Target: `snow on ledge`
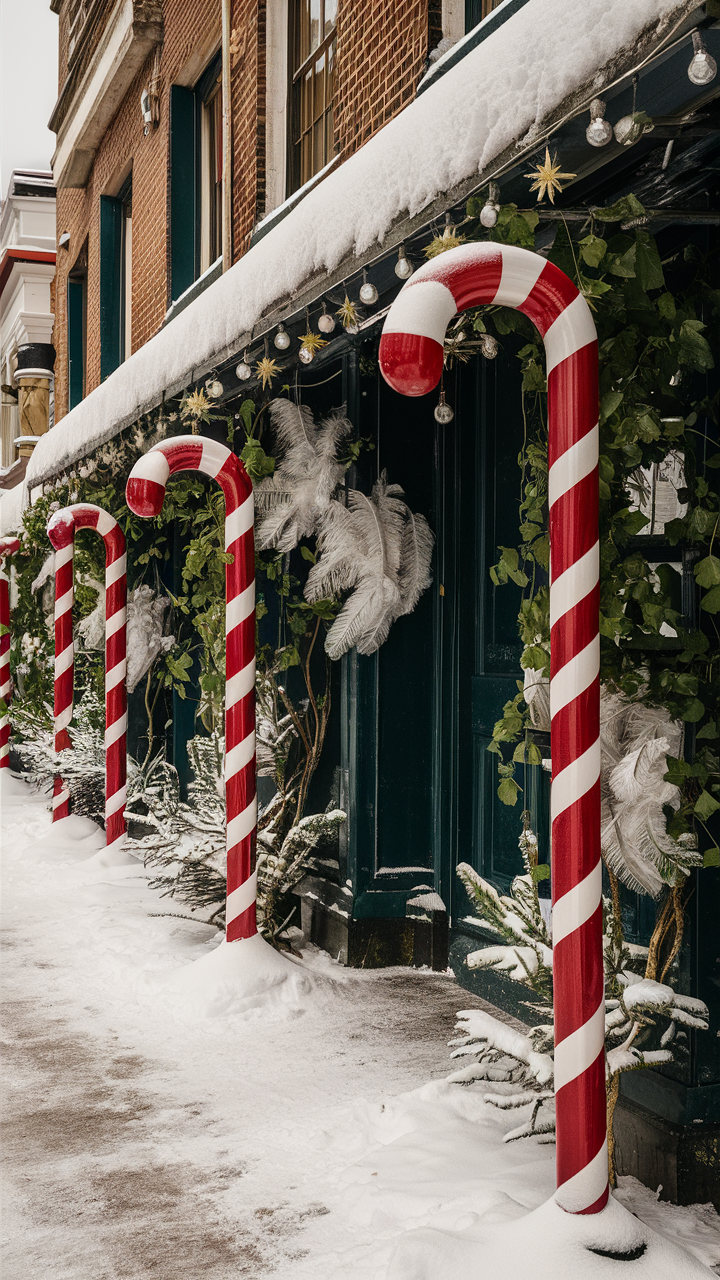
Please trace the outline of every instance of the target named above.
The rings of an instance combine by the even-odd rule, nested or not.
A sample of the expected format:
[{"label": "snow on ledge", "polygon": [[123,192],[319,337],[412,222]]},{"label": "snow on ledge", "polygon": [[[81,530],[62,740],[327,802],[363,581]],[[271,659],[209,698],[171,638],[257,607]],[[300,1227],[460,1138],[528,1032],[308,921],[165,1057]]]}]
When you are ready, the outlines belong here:
[{"label": "snow on ledge", "polygon": [[399,215],[415,216],[444,193],[488,168],[492,162],[581,88],[597,81],[598,71],[625,50],[633,49],[641,35],[654,27],[658,38],[667,37],[673,22],[693,10],[697,0],[548,0],[531,0],[394,119],[316,187],[230,269],[123,364],[37,443],[26,474],[31,488],[59,472],[244,346],[260,318],[280,299],[294,296],[317,273],[330,273],[347,261],[350,275],[353,260],[382,242]]},{"label": "snow on ledge", "polygon": [[0,535],[5,535],[17,532],[21,528],[23,510],[26,504],[26,486],[25,482],[21,482],[10,489],[4,489],[0,491]]}]

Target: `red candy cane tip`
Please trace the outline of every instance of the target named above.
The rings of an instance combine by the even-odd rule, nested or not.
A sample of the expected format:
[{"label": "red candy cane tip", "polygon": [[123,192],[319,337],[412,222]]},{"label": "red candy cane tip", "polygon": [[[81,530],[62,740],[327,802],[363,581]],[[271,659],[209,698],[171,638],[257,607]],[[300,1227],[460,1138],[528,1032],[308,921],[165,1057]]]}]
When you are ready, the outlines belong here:
[{"label": "red candy cane tip", "polygon": [[134,479],[130,476],[126,488],[126,501],[128,506],[133,513],[143,518],[150,518],[158,516],[162,509],[165,492],[165,487],[149,479]]},{"label": "red candy cane tip", "polygon": [[387,316],[379,350],[380,371],[392,387],[406,395],[422,395],[439,381],[446,327],[456,312],[487,303],[512,307],[530,318],[544,338],[548,373],[550,552],[552,775],[554,996],[556,1016],[555,1068],[557,1129],[557,1202],[570,1213],[599,1213],[608,1201],[604,1073],[604,983],[600,911],[601,895],[599,769],[598,451],[598,373],[596,332],[588,305],[565,274],[537,254],[511,246],[474,244],[448,251],[419,270],[400,291]]}]

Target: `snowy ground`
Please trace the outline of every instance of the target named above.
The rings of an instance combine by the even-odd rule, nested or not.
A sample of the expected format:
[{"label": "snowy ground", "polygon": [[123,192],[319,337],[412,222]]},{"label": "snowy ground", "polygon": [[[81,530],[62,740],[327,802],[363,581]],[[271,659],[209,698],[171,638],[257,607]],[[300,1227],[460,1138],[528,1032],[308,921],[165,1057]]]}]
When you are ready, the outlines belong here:
[{"label": "snowy ground", "polygon": [[[711,1208],[666,1206],[632,1180],[624,1180],[617,1198],[638,1216],[634,1219],[617,1205],[593,1243],[607,1248],[607,1236],[647,1247],[638,1261],[610,1261],[588,1250],[588,1219],[577,1219],[545,1204],[553,1191],[553,1148],[535,1141],[503,1145],[502,1136],[519,1118],[486,1105],[478,1092],[444,1083],[455,1009],[479,1004],[443,976],[404,970],[344,971],[316,952],[291,971],[289,979],[233,1002],[223,985],[216,934],[201,926],[149,915],[166,904],[147,889],[139,864],[103,865],[102,837],[83,819],[71,819],[62,837],[51,829],[44,802],[6,774],[3,787],[5,1070],[3,1280],[89,1280],[275,1277],[288,1280],[482,1280],[484,1276],[559,1273],[636,1280],[709,1276],[720,1263],[720,1220]],[[665,1237],[690,1251],[678,1255]]]}]

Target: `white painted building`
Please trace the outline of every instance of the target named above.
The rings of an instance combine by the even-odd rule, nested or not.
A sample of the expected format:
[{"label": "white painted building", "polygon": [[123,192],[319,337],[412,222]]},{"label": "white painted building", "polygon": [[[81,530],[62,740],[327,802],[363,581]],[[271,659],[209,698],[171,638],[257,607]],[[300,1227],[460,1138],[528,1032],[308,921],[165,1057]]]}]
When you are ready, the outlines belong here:
[{"label": "white painted building", "polygon": [[51,296],[51,288],[55,273],[56,228],[55,207],[55,188],[51,171],[16,170],[12,175],[0,218],[0,374],[2,385],[2,452],[0,462],[0,486],[9,487],[23,478],[24,466],[20,466],[15,442],[21,433],[18,404],[18,384],[16,374],[19,348],[39,345],[45,348],[51,346],[54,317]]}]

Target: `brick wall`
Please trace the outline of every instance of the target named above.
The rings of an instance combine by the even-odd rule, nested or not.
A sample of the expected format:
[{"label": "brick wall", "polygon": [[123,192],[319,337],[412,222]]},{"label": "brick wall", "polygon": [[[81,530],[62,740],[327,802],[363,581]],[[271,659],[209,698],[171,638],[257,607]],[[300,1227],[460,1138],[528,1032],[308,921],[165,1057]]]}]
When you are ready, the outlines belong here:
[{"label": "brick wall", "polygon": [[[160,125],[145,138],[139,106],[140,94],[150,78],[152,54],[125,96],[99,148],[86,189],[60,189],[57,194],[57,233],[70,232],[70,249],[59,250],[55,285],[56,419],[67,413],[67,276],[87,243],[87,321],[86,394],[100,381],[99,306],[99,225],[100,195],[115,195],[131,168],[133,181],[132,351],[145,343],[161,327],[169,301],[169,96],[172,83],[194,84],[219,41],[221,32],[221,0],[163,0],[164,35],[160,63]],[[430,48],[440,39],[440,0],[402,0],[381,4],[374,0],[340,0],[337,44],[336,147],[344,160],[412,100]],[[267,0],[231,0],[231,69],[233,197],[233,255],[236,260],[247,250],[253,226],[265,210],[265,54]],[[60,16],[61,82],[65,76],[66,33],[63,26],[63,5]]]},{"label": "brick wall", "polygon": [[[164,32],[160,65],[160,124],[145,137],[139,105],[141,92],[149,82],[154,54],[150,56],[125,96],[97,152],[86,189],[62,189],[57,192],[57,231],[71,233],[69,250],[58,250],[56,274],[56,314],[54,340],[57,352],[56,369],[56,419],[67,413],[67,277],[87,240],[86,394],[100,382],[99,259],[100,195],[114,195],[132,168],[133,251],[132,256],[132,350],[142,345],[160,328],[168,306],[168,198],[170,85],[184,80],[183,71],[198,58],[198,50],[218,45],[221,31],[220,0],[163,0]],[[195,80],[203,68],[201,62],[188,74]],[[62,10],[60,16],[60,42],[64,39]]]},{"label": "brick wall", "polygon": [[397,0],[389,4],[378,4],[376,0],[341,0],[338,12],[335,117],[336,147],[343,159],[347,158],[412,100],[429,51],[441,39],[440,4],[432,0]]}]

